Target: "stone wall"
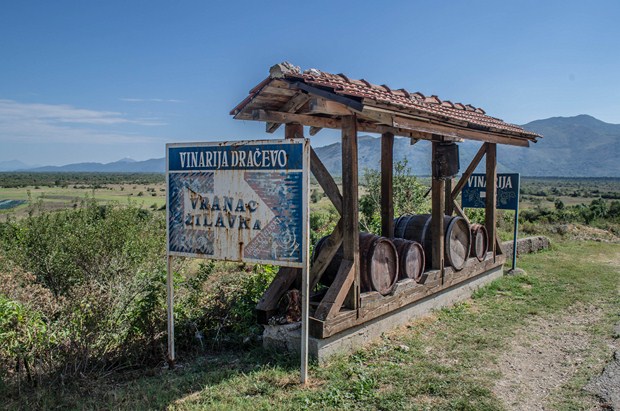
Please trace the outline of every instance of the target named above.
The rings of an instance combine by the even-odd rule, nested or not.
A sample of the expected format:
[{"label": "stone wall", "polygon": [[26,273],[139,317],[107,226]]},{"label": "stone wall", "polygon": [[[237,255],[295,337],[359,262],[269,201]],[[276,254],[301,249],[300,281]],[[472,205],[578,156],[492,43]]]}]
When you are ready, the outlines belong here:
[{"label": "stone wall", "polygon": [[[517,240],[517,257],[526,254],[549,248],[550,242],[549,238],[545,236],[533,236],[531,237],[522,238]],[[502,249],[507,257],[507,261],[511,261],[509,260],[512,259],[513,247],[513,240],[502,242]]]}]

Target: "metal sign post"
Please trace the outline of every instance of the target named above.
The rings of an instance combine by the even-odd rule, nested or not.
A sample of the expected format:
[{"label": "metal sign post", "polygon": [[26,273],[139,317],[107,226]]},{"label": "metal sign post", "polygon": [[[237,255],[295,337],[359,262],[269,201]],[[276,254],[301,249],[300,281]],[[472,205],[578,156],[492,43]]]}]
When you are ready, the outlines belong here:
[{"label": "metal sign post", "polygon": [[517,200],[515,209],[514,224],[513,246],[512,265],[512,270],[515,270],[516,266],[517,245],[518,227],[519,205],[519,200],[520,174],[516,174],[517,184]]},{"label": "metal sign post", "polygon": [[170,364],[174,364],[174,334],[172,256],[179,256],[276,265],[300,268],[302,272],[302,383],[307,382],[307,365],[309,289],[309,194],[310,144],[308,139],[288,139],[284,140],[166,144],[167,216],[167,244],[168,266],[167,276],[168,306],[168,355]]},{"label": "metal sign post", "polygon": [[[520,188],[520,174],[515,173],[509,174],[497,174],[497,180],[496,184],[497,190],[497,209],[506,209],[515,211],[515,217],[513,239],[513,248],[512,269],[516,269],[516,256],[518,229],[519,198]],[[463,208],[485,208],[486,190],[486,174],[471,174],[462,190],[461,199]],[[494,242],[494,239],[489,240]]]}]

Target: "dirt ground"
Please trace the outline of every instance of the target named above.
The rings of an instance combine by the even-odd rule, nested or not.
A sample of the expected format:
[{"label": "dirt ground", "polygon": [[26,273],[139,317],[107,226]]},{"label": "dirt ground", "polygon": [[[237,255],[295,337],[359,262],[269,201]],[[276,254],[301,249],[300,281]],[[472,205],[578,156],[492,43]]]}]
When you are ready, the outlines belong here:
[{"label": "dirt ground", "polygon": [[[561,386],[569,381],[581,367],[593,367],[584,360],[592,344],[591,338],[586,329],[601,320],[603,313],[601,309],[591,305],[576,304],[560,315],[551,316],[547,318],[539,317],[530,322],[522,331],[517,333],[508,351],[499,358],[497,366],[503,377],[495,383],[494,392],[504,403],[508,410],[543,410],[548,408],[549,397],[560,390]],[[601,397],[598,401],[594,395],[588,409],[613,409],[620,410],[620,404],[613,404],[610,398],[617,398],[620,394],[620,373],[614,373],[615,361],[611,360],[601,378],[604,385],[602,393],[600,383],[597,392],[596,377],[585,389]],[[616,358],[619,358],[620,339],[609,337],[609,348],[616,352]],[[620,269],[620,252],[613,259],[605,261],[616,269]]]}]

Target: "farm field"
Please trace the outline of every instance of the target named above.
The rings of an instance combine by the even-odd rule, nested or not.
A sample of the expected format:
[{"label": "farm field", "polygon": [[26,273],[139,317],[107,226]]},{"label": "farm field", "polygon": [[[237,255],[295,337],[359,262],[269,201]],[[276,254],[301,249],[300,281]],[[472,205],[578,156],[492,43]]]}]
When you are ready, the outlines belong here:
[{"label": "farm field", "polygon": [[32,206],[36,206],[40,211],[53,211],[77,207],[85,198],[94,198],[97,202],[104,203],[116,202],[122,204],[132,202],[144,208],[159,209],[165,205],[165,176],[160,174],[117,174],[81,173],[0,173],[0,202],[15,200],[23,202],[17,206],[10,208],[0,208],[0,218],[11,216],[18,218],[24,217]]}]

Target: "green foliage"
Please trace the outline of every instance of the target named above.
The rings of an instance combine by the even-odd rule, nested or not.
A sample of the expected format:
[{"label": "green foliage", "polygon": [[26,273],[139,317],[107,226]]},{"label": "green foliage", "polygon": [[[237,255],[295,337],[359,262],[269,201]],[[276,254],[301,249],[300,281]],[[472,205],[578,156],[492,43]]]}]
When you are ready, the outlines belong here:
[{"label": "green foliage", "polygon": [[83,207],[72,211],[64,211],[31,216],[21,221],[7,223],[2,240],[5,253],[9,258],[33,274],[57,296],[66,295],[72,287],[93,281],[102,287],[131,276],[139,266],[153,270],[155,261],[160,261],[164,253],[164,238],[161,234],[164,227],[164,220],[136,207],[100,206],[93,200],[87,200]]},{"label": "green foliage", "polygon": [[0,367],[0,376],[7,373],[7,368],[14,364],[19,373],[23,364],[29,379],[33,378],[30,370],[36,359],[40,359],[42,353],[54,342],[54,338],[41,314],[17,302],[0,295],[0,358],[3,362],[4,367]]},{"label": "green foliage", "polygon": [[[428,200],[423,197],[428,188],[419,182],[417,178],[411,174],[411,170],[406,159],[394,163],[393,188],[394,216],[398,216],[406,214],[418,214],[430,212],[430,204]],[[360,199],[359,207],[360,211],[360,225],[362,230],[376,234],[380,233],[381,223],[380,209],[381,187],[381,175],[379,171],[370,169],[364,170],[363,183],[367,192]]]}]

